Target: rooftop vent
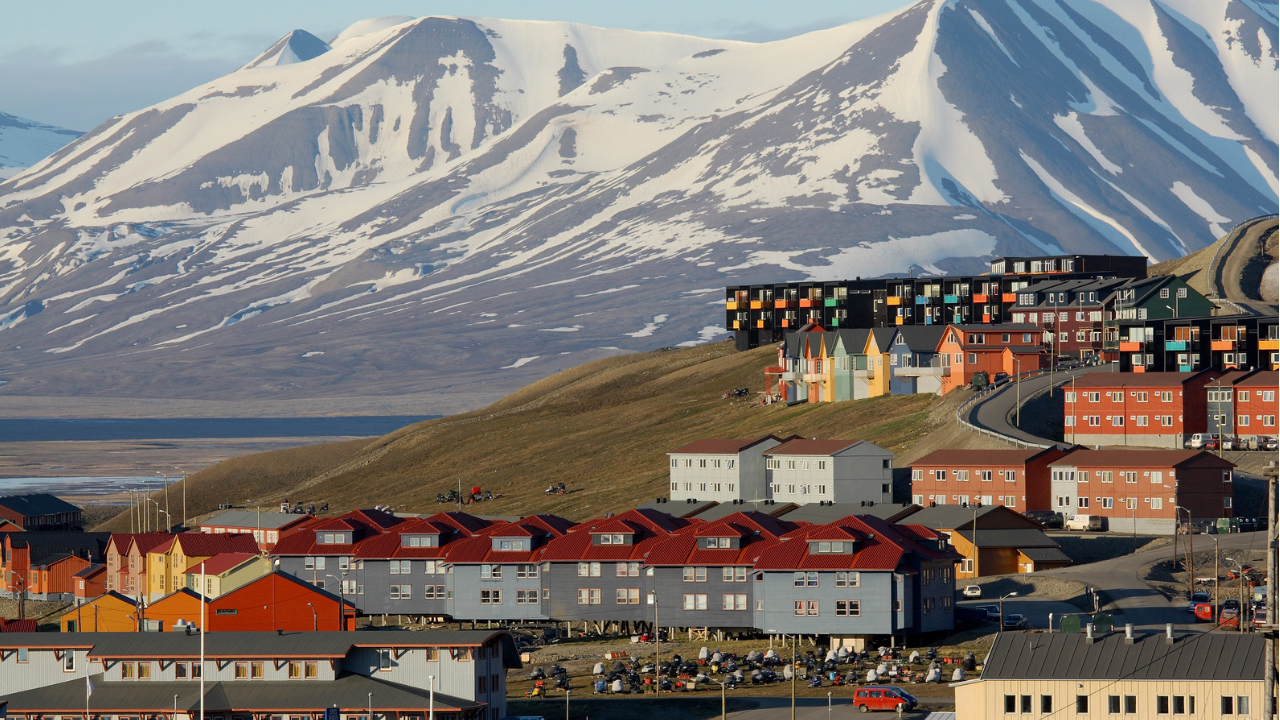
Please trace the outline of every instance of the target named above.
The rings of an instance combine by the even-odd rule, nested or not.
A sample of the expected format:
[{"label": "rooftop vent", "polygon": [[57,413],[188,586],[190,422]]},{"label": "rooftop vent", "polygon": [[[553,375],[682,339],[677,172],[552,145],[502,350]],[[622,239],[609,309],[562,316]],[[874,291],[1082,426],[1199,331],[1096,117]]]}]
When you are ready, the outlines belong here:
[{"label": "rooftop vent", "polygon": [[1125,644],[1131,645],[1135,643],[1134,634],[1134,629],[1132,623],[1126,623],[1125,628]]}]

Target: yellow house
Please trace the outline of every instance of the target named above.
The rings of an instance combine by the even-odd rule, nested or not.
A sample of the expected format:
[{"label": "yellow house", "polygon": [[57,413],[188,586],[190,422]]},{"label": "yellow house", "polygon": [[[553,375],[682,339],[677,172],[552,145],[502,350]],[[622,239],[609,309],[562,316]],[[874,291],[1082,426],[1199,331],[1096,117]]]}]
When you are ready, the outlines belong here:
[{"label": "yellow house", "polygon": [[863,353],[866,357],[867,397],[873,397],[890,394],[890,352],[892,340],[896,332],[896,328],[875,328],[868,334]]},{"label": "yellow house", "polygon": [[[252,555],[241,553],[229,553],[216,556],[208,560],[191,565],[186,574],[186,587],[194,592],[203,594],[206,599],[212,600],[241,587],[270,573],[273,568],[273,559],[260,555]],[[203,592],[200,585],[202,572],[205,580]]]},{"label": "yellow house", "polygon": [[186,573],[189,567],[224,553],[260,554],[252,535],[245,534],[233,535],[194,532],[176,534],[169,540],[154,548],[148,553],[147,572],[148,595],[150,599],[155,600],[187,587]]},{"label": "yellow house", "polygon": [[998,633],[979,678],[954,684],[956,720],[989,720],[993,718],[1063,718],[1101,720],[1120,717],[1257,718],[1264,716],[1264,638],[1258,633],[1169,633],[1127,627],[1091,638],[1084,633],[1008,632]]},{"label": "yellow house", "polygon": [[139,630],[138,619],[138,609],[134,600],[115,591],[109,591],[104,594],[86,602],[63,614],[60,619],[61,632],[135,632]]}]

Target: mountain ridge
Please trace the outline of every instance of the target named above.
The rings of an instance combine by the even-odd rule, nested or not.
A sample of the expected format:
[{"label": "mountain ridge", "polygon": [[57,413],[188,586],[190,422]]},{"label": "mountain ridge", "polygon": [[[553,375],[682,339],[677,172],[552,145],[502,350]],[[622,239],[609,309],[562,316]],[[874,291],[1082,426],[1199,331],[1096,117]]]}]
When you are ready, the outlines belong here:
[{"label": "mountain ridge", "polygon": [[165,395],[308,397],[404,383],[407,390],[427,392],[490,382],[511,388],[569,364],[620,352],[705,341],[721,336],[720,287],[758,279],[977,271],[991,254],[1130,252],[1164,260],[1204,246],[1234,222],[1275,208],[1277,109],[1266,104],[1278,75],[1275,4],[1248,0],[1132,2],[1069,0],[924,0],[897,13],[763,45],[594,28],[567,23],[429,18],[356,27],[304,62],[252,66],[143,111],[112,120],[0,187],[0,349],[10,393],[123,392],[140,387]]}]

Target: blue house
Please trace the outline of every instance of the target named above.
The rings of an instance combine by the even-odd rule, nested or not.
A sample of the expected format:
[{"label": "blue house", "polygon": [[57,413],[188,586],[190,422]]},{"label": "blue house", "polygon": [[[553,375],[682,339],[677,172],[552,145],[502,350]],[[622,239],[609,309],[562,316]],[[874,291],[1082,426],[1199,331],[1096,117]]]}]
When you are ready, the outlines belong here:
[{"label": "blue house", "polygon": [[895,395],[940,393],[942,367],[934,361],[937,356],[937,348],[945,330],[944,325],[898,326],[896,334],[889,345],[890,381],[890,394]]}]

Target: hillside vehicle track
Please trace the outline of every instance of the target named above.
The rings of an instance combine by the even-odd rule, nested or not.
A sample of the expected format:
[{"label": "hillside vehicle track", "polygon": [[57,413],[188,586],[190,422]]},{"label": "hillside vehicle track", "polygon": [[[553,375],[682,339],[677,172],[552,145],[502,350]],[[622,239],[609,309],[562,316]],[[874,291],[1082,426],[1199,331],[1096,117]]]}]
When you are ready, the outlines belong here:
[{"label": "hillside vehicle track", "polygon": [[[1277,226],[1280,222],[1275,214],[1253,218],[1237,226],[1228,234],[1210,265],[1210,289],[1214,296],[1228,301],[1247,313],[1255,315],[1274,315],[1277,311],[1276,307],[1263,302],[1261,291],[1261,270],[1265,268],[1265,261],[1259,261],[1260,256],[1265,256],[1267,242],[1277,231]],[[1252,263],[1260,263],[1257,273],[1250,273]]]},{"label": "hillside vehicle track", "polygon": [[1080,375],[1096,372],[1106,372],[1112,370],[1108,364],[1057,371],[1051,376],[1047,373],[1024,379],[1020,391],[1016,382],[1011,381],[972,403],[965,411],[964,418],[973,426],[1032,445],[1049,446],[1062,441],[1042,437],[1023,430],[1013,423],[1013,417],[1018,405],[1019,393],[1024,406],[1032,398],[1048,390],[1051,380],[1054,387],[1061,387]]}]

